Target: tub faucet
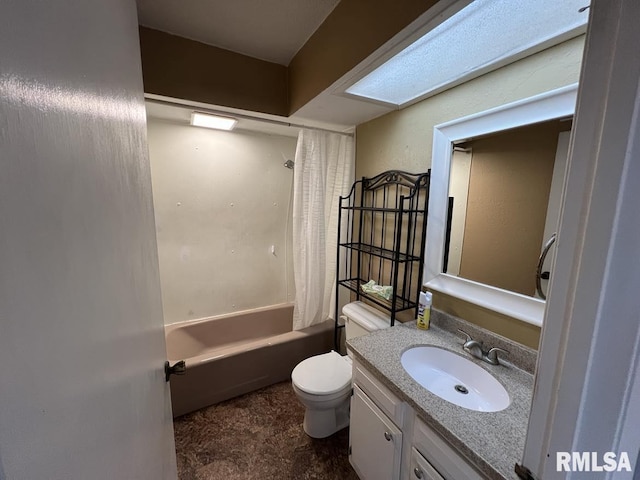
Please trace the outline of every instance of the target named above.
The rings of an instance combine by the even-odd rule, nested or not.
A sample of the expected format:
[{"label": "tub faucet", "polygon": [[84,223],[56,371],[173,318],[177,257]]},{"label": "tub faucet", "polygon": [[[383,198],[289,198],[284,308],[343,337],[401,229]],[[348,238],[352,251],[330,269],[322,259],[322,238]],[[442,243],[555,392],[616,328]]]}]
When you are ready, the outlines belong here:
[{"label": "tub faucet", "polygon": [[459,328],[458,331],[465,335],[466,339],[463,345],[464,350],[474,357],[482,360],[493,365],[500,365],[498,353],[507,354],[510,353],[503,349],[496,347],[491,348],[486,351],[483,347],[483,343],[472,338],[469,334]]}]

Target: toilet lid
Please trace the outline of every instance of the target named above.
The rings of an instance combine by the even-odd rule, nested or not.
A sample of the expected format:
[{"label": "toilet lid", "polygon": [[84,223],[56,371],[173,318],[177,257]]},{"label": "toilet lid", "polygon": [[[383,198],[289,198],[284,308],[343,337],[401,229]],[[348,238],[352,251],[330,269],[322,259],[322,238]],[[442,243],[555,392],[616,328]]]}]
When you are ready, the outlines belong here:
[{"label": "toilet lid", "polygon": [[350,385],[352,374],[352,365],[334,350],[328,353],[314,356],[306,359],[296,366],[292,373],[292,380],[296,387],[305,392],[310,394],[321,395],[327,395],[335,393],[345,388]]}]

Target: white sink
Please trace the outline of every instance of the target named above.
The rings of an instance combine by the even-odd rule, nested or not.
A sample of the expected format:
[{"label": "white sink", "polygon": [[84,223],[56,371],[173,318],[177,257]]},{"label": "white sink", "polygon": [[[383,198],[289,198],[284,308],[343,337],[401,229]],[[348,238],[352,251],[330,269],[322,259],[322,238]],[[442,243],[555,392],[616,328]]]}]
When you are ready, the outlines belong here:
[{"label": "white sink", "polygon": [[417,346],[409,349],[402,354],[401,361],[403,367],[415,381],[434,394],[452,403],[471,410],[486,412],[495,412],[505,409],[510,403],[509,395],[500,382],[484,369],[470,360],[450,351],[434,346]]}]

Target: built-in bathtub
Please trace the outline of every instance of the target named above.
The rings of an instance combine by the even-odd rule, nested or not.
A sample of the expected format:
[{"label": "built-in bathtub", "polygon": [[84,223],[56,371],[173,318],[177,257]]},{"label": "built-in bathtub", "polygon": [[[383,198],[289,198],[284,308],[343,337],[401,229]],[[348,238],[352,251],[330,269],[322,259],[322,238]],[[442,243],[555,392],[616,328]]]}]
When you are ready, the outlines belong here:
[{"label": "built-in bathtub", "polygon": [[330,351],[333,339],[333,320],[298,331],[292,331],[293,304],[280,304],[268,307],[169,325],[165,326],[168,359],[172,364],[180,360],[185,360],[187,367],[186,375],[173,375],[170,380],[173,415],[175,417],[290,378],[293,368],[301,361],[310,356]]}]

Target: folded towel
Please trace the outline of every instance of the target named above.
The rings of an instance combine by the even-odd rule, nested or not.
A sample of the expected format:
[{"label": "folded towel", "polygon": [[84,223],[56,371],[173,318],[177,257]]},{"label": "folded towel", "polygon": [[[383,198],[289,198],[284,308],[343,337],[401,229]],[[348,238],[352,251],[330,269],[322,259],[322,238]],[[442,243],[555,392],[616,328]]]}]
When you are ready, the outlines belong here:
[{"label": "folded towel", "polygon": [[391,286],[377,285],[374,280],[370,280],[370,281],[366,283],[361,285],[363,292],[370,294],[375,295],[384,299],[390,301],[393,294],[393,290]]}]

